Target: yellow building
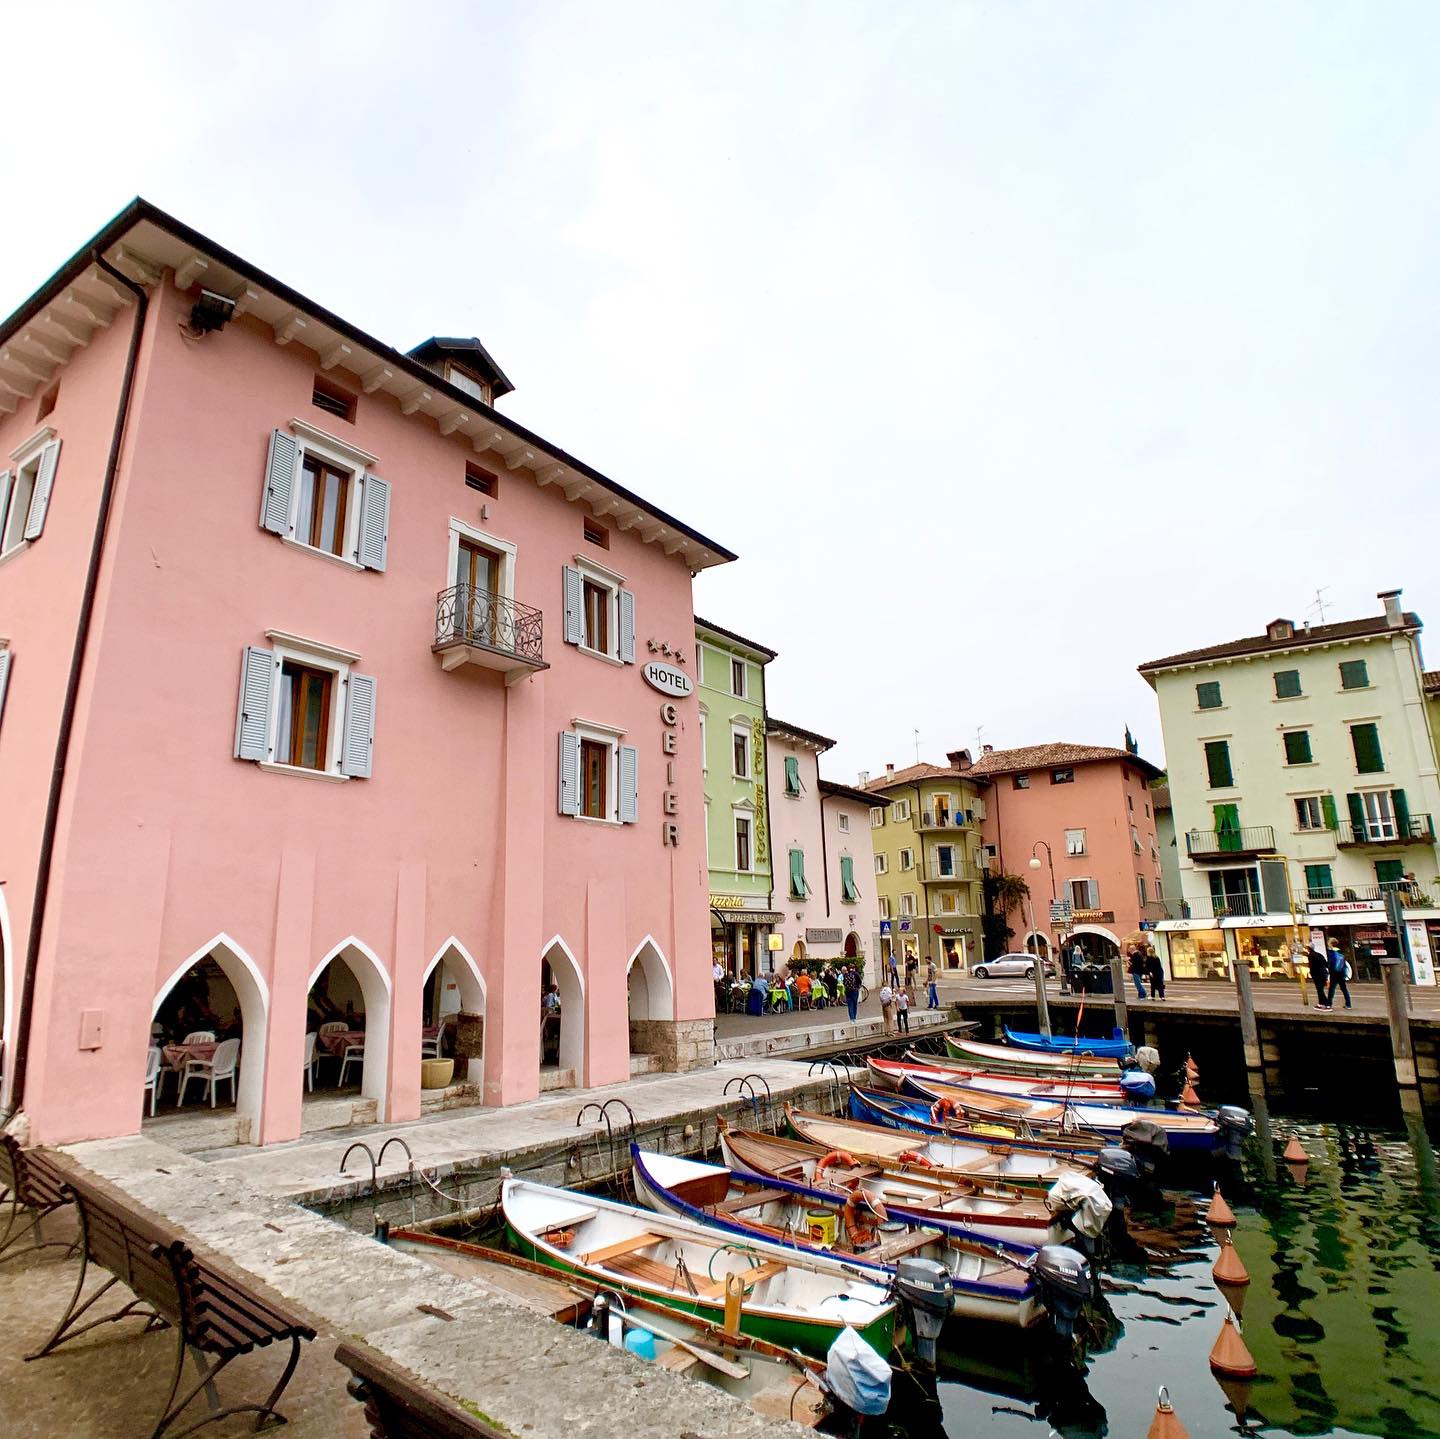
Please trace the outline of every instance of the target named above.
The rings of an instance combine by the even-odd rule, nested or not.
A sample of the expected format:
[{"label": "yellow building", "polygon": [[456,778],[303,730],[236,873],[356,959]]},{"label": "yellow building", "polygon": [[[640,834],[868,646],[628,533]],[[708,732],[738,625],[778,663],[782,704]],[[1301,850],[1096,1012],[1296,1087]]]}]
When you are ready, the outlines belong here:
[{"label": "yellow building", "polygon": [[871,841],[882,932],[880,958],[914,956],[922,965],[931,958],[941,970],[965,971],[982,957],[982,917],[981,822],[984,816],[983,784],[960,769],[964,753],[949,753],[946,767],[923,763],[897,771],[892,764],[877,778],[862,777],[861,789],[884,796],[889,803],[871,813]]}]

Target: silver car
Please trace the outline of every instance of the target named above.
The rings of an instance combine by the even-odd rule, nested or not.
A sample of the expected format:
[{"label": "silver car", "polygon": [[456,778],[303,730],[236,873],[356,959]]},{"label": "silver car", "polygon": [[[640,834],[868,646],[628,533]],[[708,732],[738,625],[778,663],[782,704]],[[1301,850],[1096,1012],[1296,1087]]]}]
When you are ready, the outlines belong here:
[{"label": "silver car", "polygon": [[[1027,953],[1008,953],[1001,956],[980,962],[972,971],[974,977],[980,979],[1018,977],[1033,979],[1036,960],[1035,956]],[[1056,970],[1053,962],[1046,958],[1044,962],[1044,974],[1048,977],[1054,977]]]}]

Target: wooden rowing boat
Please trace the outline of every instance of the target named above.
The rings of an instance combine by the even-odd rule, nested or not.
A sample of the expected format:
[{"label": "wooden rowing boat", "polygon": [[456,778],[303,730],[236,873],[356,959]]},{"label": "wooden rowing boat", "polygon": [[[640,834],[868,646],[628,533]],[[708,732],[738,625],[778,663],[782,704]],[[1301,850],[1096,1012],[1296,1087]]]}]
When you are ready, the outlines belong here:
[{"label": "wooden rowing boat", "polygon": [[788,1138],[728,1127],[719,1120],[722,1155],[732,1170],[836,1193],[843,1202],[857,1188],[879,1200],[891,1215],[922,1222],[953,1221],[984,1237],[1036,1246],[1065,1242],[1070,1231],[1056,1223],[1041,1197],[998,1182],[936,1169],[916,1150],[903,1151],[909,1159],[859,1158],[841,1146],[828,1147],[808,1140]]},{"label": "wooden rowing boat", "polygon": [[873,1273],[833,1256],[805,1253],[756,1239],[740,1243],[722,1230],[598,1197],[511,1178],[501,1182],[501,1211],[522,1256],[720,1324],[723,1318],[726,1275],[739,1274],[747,1288],[739,1324],[743,1333],[821,1358],[844,1327],[852,1327],[883,1356],[888,1356],[894,1339],[895,1304]]},{"label": "wooden rowing boat", "polygon": [[[610,1305],[597,1336],[620,1348],[638,1329],[653,1337],[655,1366],[731,1393],[767,1419],[790,1419],[813,1429],[829,1410],[819,1382],[826,1368],[820,1361],[743,1333],[730,1333],[713,1323],[632,1292]],[[399,1228],[385,1234],[388,1245],[536,1312],[574,1326],[591,1323],[595,1297],[615,1290],[579,1273],[558,1274],[557,1270],[526,1258],[425,1231]],[[632,1352],[652,1347],[632,1339]]]},{"label": "wooden rowing boat", "polygon": [[1062,1133],[1054,1128],[1037,1132],[1024,1118],[990,1118],[953,1107],[948,1115],[942,1102],[924,1098],[852,1088],[848,1104],[853,1118],[890,1127],[988,1145],[1001,1145],[1019,1150],[1030,1148],[1048,1154],[1059,1154],[1081,1163],[1092,1163],[1095,1155],[1108,1141],[1094,1134]]},{"label": "wooden rowing boat", "polygon": [[1036,1052],[1061,1055],[1082,1054],[1119,1060],[1134,1052],[1129,1040],[1122,1037],[1102,1038],[1075,1037],[1010,1030],[1006,1025],[1005,1034],[1007,1044],[1018,1049]]},{"label": "wooden rowing boat", "polygon": [[731,1167],[643,1151],[632,1144],[631,1153],[636,1195],[661,1213],[708,1226],[746,1242],[762,1241],[796,1254],[835,1256],[887,1287],[894,1279],[898,1260],[913,1257],[934,1261],[948,1274],[956,1316],[1026,1327],[1044,1315],[1029,1266],[1035,1255],[1035,1246],[984,1238],[950,1220],[919,1222],[887,1211],[883,1203],[863,1195],[842,1200],[831,1191],[733,1171]]},{"label": "wooden rowing boat", "polygon": [[906,1076],[913,1074],[923,1080],[948,1084],[962,1083],[974,1089],[1032,1099],[1083,1100],[1124,1103],[1133,1099],[1118,1081],[1088,1079],[1083,1077],[1046,1079],[992,1073],[947,1063],[928,1063],[915,1057],[895,1061],[868,1055],[865,1061],[874,1087],[903,1093]]},{"label": "wooden rowing boat", "polygon": [[993,1072],[1018,1073],[1052,1077],[1070,1074],[1114,1078],[1120,1066],[1114,1058],[1083,1053],[1049,1054],[975,1040],[968,1037],[947,1034],[945,1038],[947,1053],[963,1062],[974,1064]]}]

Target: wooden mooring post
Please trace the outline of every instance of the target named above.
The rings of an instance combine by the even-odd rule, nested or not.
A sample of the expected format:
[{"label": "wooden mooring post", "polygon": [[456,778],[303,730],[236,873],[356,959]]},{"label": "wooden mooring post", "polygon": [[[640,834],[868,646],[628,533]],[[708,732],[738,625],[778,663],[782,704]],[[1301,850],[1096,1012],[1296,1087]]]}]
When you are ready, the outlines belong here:
[{"label": "wooden mooring post", "polygon": [[1407,1091],[1413,1095],[1418,1087],[1417,1069],[1408,1011],[1407,967],[1403,960],[1396,959],[1383,959],[1381,964],[1386,996],[1388,1021],[1396,1080],[1401,1089],[1403,1103]]},{"label": "wooden mooring post", "polygon": [[1115,1023],[1122,1034],[1128,1037],[1129,1033],[1128,1020],[1128,1011],[1125,987],[1125,968],[1123,959],[1118,954],[1111,957],[1110,962],[1114,1003]]},{"label": "wooden mooring post", "polygon": [[1244,1063],[1247,1071],[1262,1071],[1263,1063],[1252,988],[1252,977],[1248,961],[1237,955],[1233,961],[1233,969],[1240,1021]]}]

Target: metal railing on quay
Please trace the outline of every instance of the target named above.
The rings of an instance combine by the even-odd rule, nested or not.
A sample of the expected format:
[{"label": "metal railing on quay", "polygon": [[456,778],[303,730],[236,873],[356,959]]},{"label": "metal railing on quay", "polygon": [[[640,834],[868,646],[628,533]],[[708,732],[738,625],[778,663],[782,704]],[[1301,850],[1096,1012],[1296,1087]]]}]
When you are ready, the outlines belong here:
[{"label": "metal railing on quay", "polygon": [[540,610],[505,596],[464,584],[440,591],[436,601],[436,645],[459,641],[508,654],[543,665],[543,615]]}]

